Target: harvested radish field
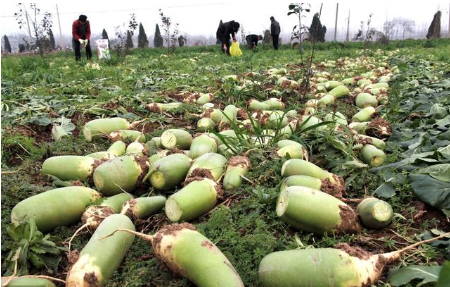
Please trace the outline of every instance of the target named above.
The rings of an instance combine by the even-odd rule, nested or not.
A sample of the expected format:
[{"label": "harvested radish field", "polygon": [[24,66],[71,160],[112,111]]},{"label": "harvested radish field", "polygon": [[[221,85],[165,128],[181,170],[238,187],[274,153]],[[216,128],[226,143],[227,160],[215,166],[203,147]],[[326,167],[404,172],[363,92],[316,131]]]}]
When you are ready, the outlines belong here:
[{"label": "harvested radish field", "polygon": [[[284,47],[278,52],[263,46],[254,51],[243,49],[243,57],[222,56],[217,47],[182,47],[167,55],[164,49],[134,49],[124,58],[76,63],[71,52],[62,52],[43,56],[3,56],[1,78],[2,158],[1,193],[2,285],[15,276],[41,286],[405,286],[450,286],[450,40],[442,39],[431,42],[408,40],[363,49],[364,43],[329,43],[316,45],[313,57],[311,44],[305,44],[304,57],[300,58],[297,50]],[[50,276],[53,283],[36,275]]]}]

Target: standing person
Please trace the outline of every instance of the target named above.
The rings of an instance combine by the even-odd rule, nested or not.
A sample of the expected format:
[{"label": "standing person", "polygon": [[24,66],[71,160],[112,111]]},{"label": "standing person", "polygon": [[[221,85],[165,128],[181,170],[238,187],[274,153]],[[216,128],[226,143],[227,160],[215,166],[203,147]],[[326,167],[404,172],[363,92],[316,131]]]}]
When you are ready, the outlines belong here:
[{"label": "standing person", "polygon": [[275,50],[278,50],[278,44],[279,40],[280,28],[279,22],[277,22],[273,16],[270,17],[271,23],[271,34],[273,42],[273,46]]},{"label": "standing person", "polygon": [[92,53],[90,45],[91,30],[89,21],[87,21],[87,15],[80,15],[78,20],[74,20],[72,27],[73,42],[75,53],[76,61],[81,60],[81,48],[82,44],[86,51],[86,56],[88,60],[92,58]]},{"label": "standing person", "polygon": [[217,31],[216,34],[217,39],[219,39],[221,43],[222,50],[225,54],[225,52],[229,55],[230,55],[230,51],[231,39],[232,38],[234,43],[236,40],[235,34],[239,29],[240,25],[239,23],[232,20],[233,21],[226,22],[219,26]]},{"label": "standing person", "polygon": [[249,47],[252,49],[258,46],[258,41],[262,40],[264,38],[260,35],[251,34],[246,36],[246,40]]}]

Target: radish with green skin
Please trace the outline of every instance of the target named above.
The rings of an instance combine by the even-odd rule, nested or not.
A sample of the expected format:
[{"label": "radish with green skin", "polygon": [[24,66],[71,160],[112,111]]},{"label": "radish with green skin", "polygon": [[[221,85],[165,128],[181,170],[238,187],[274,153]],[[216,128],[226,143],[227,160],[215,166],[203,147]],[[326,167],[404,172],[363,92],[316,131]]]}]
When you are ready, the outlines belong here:
[{"label": "radish with green skin", "polygon": [[358,135],[355,136],[355,139],[366,143],[363,144],[371,144],[375,146],[377,148],[381,150],[385,150],[386,146],[386,142],[380,139],[373,137],[358,134]]},{"label": "radish with green skin", "polygon": [[450,235],[450,233],[446,233],[437,237],[419,242],[396,251],[382,254],[372,254],[359,248],[353,248],[346,244],[340,244],[335,248],[322,248],[295,250],[280,251],[272,253],[264,257],[260,263],[258,272],[260,281],[264,287],[327,287],[331,286],[338,287],[355,287],[372,286],[377,283],[385,266],[398,260],[403,253],[416,247],[422,244],[431,242]]},{"label": "radish with green skin", "polygon": [[349,90],[346,86],[342,85],[341,85],[334,88],[330,91],[327,93],[337,98],[349,95],[350,91]]},{"label": "radish with green skin", "polygon": [[374,107],[375,109],[378,105],[378,101],[375,96],[370,95],[372,94],[366,93],[360,93],[356,98],[355,103],[356,101],[356,106],[360,108],[364,108],[370,106]]},{"label": "radish with green skin", "polygon": [[284,179],[279,190],[282,191],[288,187],[293,186],[302,186],[317,190],[321,190],[322,184],[322,180],[314,177],[303,175],[293,175]]},{"label": "radish with green skin", "polygon": [[291,145],[285,146],[277,150],[276,151],[278,156],[279,156],[284,159],[286,158],[289,159],[302,159],[305,157],[306,151],[303,147],[303,146],[297,143],[297,145]]},{"label": "radish with green skin", "polygon": [[99,226],[87,244],[80,253],[78,260],[73,264],[68,273],[66,279],[66,287],[80,287],[103,286],[107,284],[109,279],[119,267],[126,253],[132,245],[134,238],[134,234],[125,233],[121,232],[113,235],[107,238],[103,238],[118,229],[128,229],[134,231],[135,229],[133,224],[127,216],[119,214],[113,214],[105,219]]},{"label": "radish with green skin", "polygon": [[126,150],[126,145],[123,141],[117,140],[119,141],[115,141],[107,150],[107,152],[114,154],[116,157],[124,155]]},{"label": "radish with green skin", "polygon": [[145,152],[146,146],[140,142],[136,141],[131,143],[127,146],[125,154],[127,155],[144,156]]},{"label": "radish with green skin", "polygon": [[343,84],[348,86],[350,85],[354,85],[356,82],[354,78],[347,78],[343,80],[342,81]]},{"label": "radish with green skin", "polygon": [[[322,122],[323,121],[314,116],[302,116],[301,119],[301,123],[300,127],[301,131],[303,131],[310,127],[318,124]],[[324,126],[317,127],[316,130],[318,130],[318,131],[326,129],[326,125],[322,125]]]},{"label": "radish with green skin", "polygon": [[171,190],[183,182],[191,166],[192,162],[191,158],[181,153],[175,153],[177,154],[172,154],[157,160],[152,163],[148,173],[144,178],[143,181],[144,182],[148,179],[153,187],[157,190],[166,191]]},{"label": "radish with green skin", "polygon": [[393,210],[390,204],[384,201],[374,198],[367,198],[358,204],[356,211],[365,227],[373,229],[379,229],[385,227],[391,223],[393,216]]},{"label": "radish with green skin", "polygon": [[89,178],[92,174],[94,170],[94,166],[98,159],[91,157],[82,156],[66,155],[64,156],[56,156],[46,159],[42,165],[41,174],[47,174],[52,175],[63,181],[72,180],[85,180]]},{"label": "radish with green skin", "polygon": [[368,122],[353,122],[349,124],[349,128],[350,128],[357,132],[357,133],[364,134],[366,129],[370,123],[370,122],[366,121]]},{"label": "radish with green skin", "polygon": [[215,123],[211,118],[209,118],[203,117],[205,118],[201,118],[197,123],[197,130],[206,132],[209,131],[214,131],[215,129],[216,124]]},{"label": "radish with green skin", "polygon": [[140,198],[132,199],[126,202],[123,206],[121,213],[126,215],[132,219],[138,218],[139,219],[145,219],[149,217],[154,214],[158,213],[165,206],[166,198],[163,196],[153,196],[149,197],[144,197]]},{"label": "radish with green skin", "polygon": [[152,142],[156,145],[154,146],[158,148],[163,148],[162,144],[161,143],[161,137],[154,137],[149,141]]},{"label": "radish with green skin", "polygon": [[242,184],[242,177],[247,174],[251,166],[250,160],[246,157],[242,156],[235,156],[230,158],[225,174],[223,181],[223,186],[225,190],[233,190],[239,188]]},{"label": "radish with green skin", "polygon": [[199,96],[196,101],[197,104],[203,105],[212,101],[214,97],[212,93],[200,93]]},{"label": "radish with green skin", "polygon": [[216,124],[220,123],[220,122],[222,119],[223,115],[221,110],[219,109],[208,108],[202,115],[201,117],[204,118],[209,118],[213,120]]},{"label": "radish with green skin", "polygon": [[387,158],[386,154],[381,150],[372,145],[368,144],[365,144],[361,151],[361,157],[364,163],[368,164],[371,166],[375,167],[379,166],[383,164]]},{"label": "radish with green skin", "polygon": [[169,129],[165,131],[164,131],[162,135],[161,136],[161,144],[164,148],[169,149],[177,148],[180,149],[189,149],[192,142],[192,137],[188,131],[180,129]]},{"label": "radish with green skin", "polygon": [[263,102],[261,102],[255,99],[251,99],[248,103],[248,109],[251,111],[268,110],[270,109],[269,105],[267,103]]},{"label": "radish with green skin", "polygon": [[80,221],[82,215],[86,208],[101,199],[101,195],[96,191],[89,188],[78,186],[66,187],[49,190],[39,194],[30,197],[18,203],[11,211],[11,222],[17,225],[25,220],[34,219],[39,230],[45,232],[53,229],[59,226],[66,226],[74,224]]},{"label": "radish with green skin", "polygon": [[87,141],[90,142],[94,139],[99,137],[108,135],[112,132],[120,130],[126,130],[131,128],[131,124],[125,119],[121,118],[106,118],[102,119],[98,119],[90,121],[84,125],[83,130],[83,134]]},{"label": "radish with green skin", "polygon": [[174,272],[186,278],[198,287],[245,287],[239,275],[226,257],[214,244],[214,243],[197,231],[194,226],[188,223],[182,224],[173,224],[164,227],[153,236],[128,230],[122,229],[116,230],[116,233],[120,233],[129,232],[144,240],[151,242],[155,256]]},{"label": "radish with green skin", "polygon": [[216,139],[208,134],[203,134],[194,138],[190,147],[190,151],[191,153],[192,159],[195,159],[206,153],[213,152],[213,153],[217,152],[218,144]]},{"label": "radish with green skin", "polygon": [[115,155],[107,151],[99,151],[101,152],[90,153],[92,154],[87,154],[86,157],[90,157],[99,160],[108,160],[112,159],[116,157]]},{"label": "radish with green skin", "polygon": [[99,191],[104,194],[110,196],[123,192],[131,192],[135,190],[141,176],[147,172],[148,164],[145,160],[132,156],[121,156],[106,162],[97,167],[94,172],[93,175],[94,184]]},{"label": "radish with green skin", "polygon": [[329,81],[324,84],[324,85],[327,90],[331,90],[339,86],[343,85],[343,83],[338,81]]},{"label": "radish with green skin", "polygon": [[357,214],[346,204],[333,196],[321,191],[302,186],[291,186],[281,190],[278,198],[276,210],[277,215],[285,222],[297,229],[318,234],[334,231],[339,234],[360,232],[361,227],[357,219]]},{"label": "radish with green skin", "polygon": [[225,170],[225,164],[227,163],[227,159],[222,155],[215,153],[206,153],[196,159],[190,168],[187,176],[189,177],[194,173],[196,169],[208,170],[214,180],[218,181],[223,174]]},{"label": "radish with green skin", "polygon": [[386,82],[381,82],[377,83],[366,86],[366,89],[378,89],[382,88],[387,89],[389,88],[389,84]]},{"label": "radish with green skin", "polygon": [[138,140],[139,142],[144,143],[146,142],[146,138],[144,134],[142,132],[134,130],[118,130],[120,131],[115,131],[110,133],[109,135],[112,141],[116,141],[120,140],[126,142],[133,142]]},{"label": "radish with green skin", "polygon": [[298,147],[300,148],[304,147],[301,144],[295,141],[291,140],[281,140],[277,142],[276,145],[279,148],[283,148],[287,146],[293,145]]},{"label": "radish with green skin", "polygon": [[269,98],[269,99],[263,102],[264,103],[267,105],[270,110],[280,110],[284,109],[285,105],[280,99],[274,98]]},{"label": "radish with green skin", "polygon": [[213,209],[216,204],[221,191],[217,183],[212,180],[207,178],[202,178],[204,179],[192,181],[183,188],[169,197],[165,203],[165,211],[167,216],[172,222],[187,221],[194,219],[203,215]]},{"label": "radish with green skin", "polygon": [[352,117],[352,121],[355,122],[365,122],[370,120],[373,115],[376,111],[374,107],[370,106],[366,107],[361,110]]},{"label": "radish with green skin", "polygon": [[183,104],[179,102],[176,102],[172,103],[156,103],[148,104],[146,107],[149,111],[157,113],[169,112],[176,109],[180,108],[182,105]]},{"label": "radish with green skin", "polygon": [[336,103],[335,102],[335,96],[331,95],[332,94],[328,94],[320,98],[318,102],[318,106],[329,105]]},{"label": "radish with green skin", "polygon": [[222,127],[223,127],[231,123],[235,123],[237,118],[237,114],[238,110],[236,106],[232,105],[229,105],[225,107],[222,118],[219,124],[219,128]]},{"label": "radish with green skin", "polygon": [[34,277],[27,277],[23,276],[21,277],[17,277],[10,279],[8,278],[10,277],[2,277],[1,280],[1,286],[10,287],[55,287],[55,284],[48,280],[44,278]]},{"label": "radish with green skin", "polygon": [[324,120],[327,121],[336,121],[335,127],[336,129],[342,125],[347,125],[348,123],[345,116],[341,113],[340,112],[337,112],[333,113],[329,113],[325,115]]}]

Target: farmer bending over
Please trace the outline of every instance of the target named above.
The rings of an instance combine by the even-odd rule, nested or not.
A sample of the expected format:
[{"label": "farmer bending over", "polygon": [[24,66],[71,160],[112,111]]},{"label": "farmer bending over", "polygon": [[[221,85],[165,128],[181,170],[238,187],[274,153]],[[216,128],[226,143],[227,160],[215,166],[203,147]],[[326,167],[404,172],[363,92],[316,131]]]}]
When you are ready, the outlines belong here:
[{"label": "farmer bending over", "polygon": [[73,44],[75,52],[76,61],[81,60],[81,45],[86,49],[86,57],[88,60],[92,58],[92,53],[90,45],[91,30],[89,21],[87,21],[87,16],[83,15],[80,15],[78,20],[74,21],[72,26]]}]

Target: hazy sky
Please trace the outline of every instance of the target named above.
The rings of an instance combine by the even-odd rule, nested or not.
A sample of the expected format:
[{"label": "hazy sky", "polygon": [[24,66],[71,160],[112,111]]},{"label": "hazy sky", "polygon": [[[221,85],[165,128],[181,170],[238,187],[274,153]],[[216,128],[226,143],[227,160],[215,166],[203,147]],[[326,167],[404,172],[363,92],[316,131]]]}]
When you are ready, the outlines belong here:
[{"label": "hazy sky", "polygon": [[[162,8],[165,14],[171,17],[174,23],[179,23],[179,29],[182,34],[195,35],[214,36],[220,20],[225,22],[233,19],[241,23],[246,33],[262,34],[262,30],[270,28],[269,16],[274,16],[281,24],[282,32],[287,34],[291,32],[293,26],[299,22],[295,15],[287,16],[288,6],[292,1],[278,0],[265,1],[209,0],[182,1],[178,0],[158,0],[154,1],[111,1],[107,2],[93,1],[88,2],[78,1],[38,2],[37,6],[43,11],[47,11],[53,14],[53,32],[57,41],[60,35],[56,10],[56,4],[58,4],[62,33],[70,36],[72,23],[81,14],[87,15],[90,21],[93,34],[101,34],[104,27],[112,39],[114,35],[114,28],[128,21],[131,13],[135,13],[137,21],[143,23],[147,36],[153,36],[156,23],[160,23],[158,9]],[[338,26],[339,36],[345,37],[349,9],[351,10],[350,25],[352,33],[358,29],[361,21],[367,21],[369,14],[373,13],[372,26],[381,30],[383,23],[396,17],[408,18],[415,21],[417,30],[427,29],[435,13],[439,8],[442,12],[441,28],[445,37],[449,21],[449,3],[440,3],[427,1],[422,3],[406,1],[389,2],[370,1],[339,3]],[[13,14],[18,11],[17,2],[1,1],[1,35],[12,35],[23,32],[19,28]],[[334,33],[334,25],[336,9],[336,3],[327,3],[323,4],[321,22],[328,27],[327,37],[331,37]],[[314,3],[305,21],[309,27],[313,14],[320,10],[320,3]]]}]

